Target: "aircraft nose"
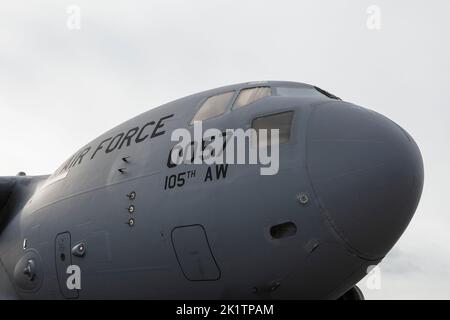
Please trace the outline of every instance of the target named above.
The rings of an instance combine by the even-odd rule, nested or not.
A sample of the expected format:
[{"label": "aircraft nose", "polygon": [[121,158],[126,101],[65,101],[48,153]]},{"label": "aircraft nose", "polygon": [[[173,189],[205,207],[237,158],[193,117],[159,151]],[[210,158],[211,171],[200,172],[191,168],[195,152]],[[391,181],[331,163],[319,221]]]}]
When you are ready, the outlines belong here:
[{"label": "aircraft nose", "polygon": [[416,209],[421,195],[423,183],[423,164],[420,152],[415,142],[405,131],[392,121],[377,113],[345,102],[337,101],[318,105],[314,107],[308,123],[306,156],[309,175],[319,205],[329,224],[350,249],[362,258],[369,260],[377,260],[385,256],[397,241],[408,225]]}]

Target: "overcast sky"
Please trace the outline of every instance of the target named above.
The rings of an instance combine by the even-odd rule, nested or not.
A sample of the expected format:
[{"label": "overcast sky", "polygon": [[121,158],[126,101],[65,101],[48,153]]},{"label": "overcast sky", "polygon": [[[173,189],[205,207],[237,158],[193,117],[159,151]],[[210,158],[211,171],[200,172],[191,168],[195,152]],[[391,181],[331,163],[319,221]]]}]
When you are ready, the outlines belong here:
[{"label": "overcast sky", "polygon": [[[14,0],[0,2],[0,138],[1,145],[0,176],[14,175],[21,170],[30,175],[51,173],[76,150],[112,127],[138,114],[164,103],[189,94],[224,85],[255,80],[288,80],[315,84],[347,100],[380,112],[398,123],[412,135],[421,149],[425,166],[425,187],[417,213],[403,237],[381,265],[381,290],[368,289],[364,280],[360,284],[367,298],[403,299],[414,298],[450,298],[450,210],[447,204],[450,178],[449,154],[450,126],[450,0],[389,0],[233,1],[202,0],[188,1],[159,0],[145,1],[61,1]],[[80,11],[81,28],[77,30],[77,7]]]}]

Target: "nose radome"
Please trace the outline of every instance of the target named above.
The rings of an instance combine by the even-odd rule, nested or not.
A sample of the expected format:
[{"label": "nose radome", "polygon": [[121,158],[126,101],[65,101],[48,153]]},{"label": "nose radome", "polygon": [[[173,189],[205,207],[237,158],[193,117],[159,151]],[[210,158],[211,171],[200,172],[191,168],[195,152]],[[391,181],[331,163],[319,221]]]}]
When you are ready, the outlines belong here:
[{"label": "nose radome", "polygon": [[318,105],[314,107],[308,123],[306,156],[308,170],[312,185],[322,211],[332,228],[351,250],[364,259],[375,260],[384,257],[397,241],[408,225],[416,209],[421,195],[423,183],[423,165],[420,152],[415,142],[405,131],[392,121],[377,113],[345,102],[336,101]]}]

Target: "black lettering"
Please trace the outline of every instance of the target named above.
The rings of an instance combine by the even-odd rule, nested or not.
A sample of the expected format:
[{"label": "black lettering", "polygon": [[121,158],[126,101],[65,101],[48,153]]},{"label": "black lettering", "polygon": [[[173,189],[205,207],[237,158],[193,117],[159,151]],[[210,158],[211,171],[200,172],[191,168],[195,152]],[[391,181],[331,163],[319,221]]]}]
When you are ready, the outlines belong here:
[{"label": "black lettering", "polygon": [[171,189],[175,187],[176,183],[177,176],[175,175],[171,175],[169,178],[169,188]]},{"label": "black lettering", "polygon": [[159,132],[156,130],[163,128],[164,126],[164,125],[163,121],[168,119],[174,116],[174,114],[171,114],[171,115],[160,118],[152,133],[151,138],[155,138],[155,137],[163,135],[165,132],[164,130]]},{"label": "black lettering", "polygon": [[60,172],[63,172],[68,170],[71,166],[72,162],[75,158],[77,154],[75,154],[68,160],[67,160],[64,166],[61,170]]},{"label": "black lettering", "polygon": [[216,178],[219,179],[220,179],[222,175],[223,178],[226,178],[227,170],[228,168],[228,164],[224,165],[216,165]]},{"label": "black lettering", "polygon": [[80,154],[80,150],[72,160],[68,168],[69,169],[75,165],[76,161],[77,161]]},{"label": "black lettering", "polygon": [[136,143],[139,143],[147,139],[148,135],[147,133],[143,138],[142,136],[143,132],[145,129],[147,127],[155,124],[155,122],[153,121],[146,123],[141,129],[137,137],[136,138]]},{"label": "black lettering", "polygon": [[[174,152],[174,148],[172,148],[169,153],[168,159],[167,162],[167,167],[169,168],[173,168],[177,166],[177,164],[173,163],[172,160],[172,153]],[[179,153],[180,158],[182,155],[182,151],[180,148]]]},{"label": "black lettering", "polygon": [[126,140],[127,142],[127,147],[129,147],[130,146],[132,137],[134,137],[138,131],[139,129],[139,127],[136,127],[128,131],[121,143],[119,147],[120,150],[125,142]]},{"label": "black lettering", "polygon": [[83,151],[79,153],[76,159],[71,165],[70,167],[74,167],[73,166],[81,164],[82,161],[84,156],[90,151],[91,147],[89,147],[83,150]]},{"label": "black lettering", "polygon": [[227,143],[228,143],[227,134],[228,133],[224,132],[222,133],[223,143],[223,149],[221,150],[225,151]]},{"label": "black lettering", "polygon": [[177,185],[178,187],[182,187],[185,183],[185,179],[184,177],[186,173],[184,172],[178,174],[178,178],[177,181],[178,179]]},{"label": "black lettering", "polygon": [[208,181],[208,180],[212,181],[213,180],[212,176],[212,172],[211,167],[208,167],[208,168],[205,179],[204,178],[204,182]]},{"label": "black lettering", "polygon": [[112,139],[111,137],[109,138],[108,138],[102,141],[97,148],[91,157],[91,160],[95,157],[96,153],[103,148],[103,144]]},{"label": "black lettering", "polygon": [[78,164],[81,164],[82,161],[84,156],[89,153],[89,152],[91,149],[90,145],[89,147],[86,148],[79,157],[79,161]]},{"label": "black lettering", "polygon": [[[205,151],[206,147],[210,145],[211,143],[215,141],[216,137],[215,136],[211,136],[209,139],[209,140],[204,146],[203,152]],[[208,153],[210,153],[210,157],[209,155],[208,158],[211,157],[215,157],[215,150],[214,148]]]},{"label": "black lettering", "polygon": [[124,135],[124,133],[122,132],[114,137],[109,144],[105,152],[108,153],[109,153],[115,150],[118,146],[120,142]]},{"label": "black lettering", "polygon": [[[190,149],[191,151],[191,160],[190,158],[191,163],[194,163],[195,157],[196,156],[197,144],[194,140],[193,142],[192,140]],[[189,147],[186,148],[189,149]]]}]

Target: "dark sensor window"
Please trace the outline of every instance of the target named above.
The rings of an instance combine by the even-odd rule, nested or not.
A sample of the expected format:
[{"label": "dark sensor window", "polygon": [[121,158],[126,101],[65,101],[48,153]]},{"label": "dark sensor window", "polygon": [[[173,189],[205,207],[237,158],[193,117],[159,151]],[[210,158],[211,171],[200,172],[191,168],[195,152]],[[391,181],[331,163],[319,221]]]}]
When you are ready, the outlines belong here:
[{"label": "dark sensor window", "polygon": [[260,129],[267,129],[268,132],[267,137],[267,141],[262,141],[263,137],[258,136],[258,145],[270,145],[270,129],[279,129],[279,140],[280,144],[289,142],[293,115],[294,111],[285,112],[263,116],[254,119],[252,123],[252,128],[257,130],[258,133]]}]

